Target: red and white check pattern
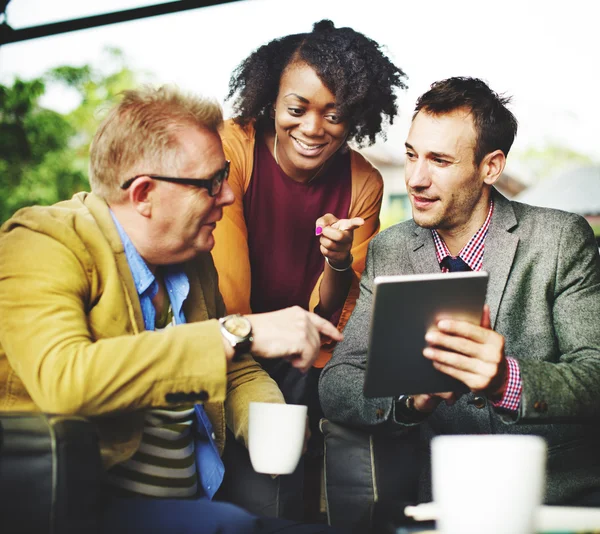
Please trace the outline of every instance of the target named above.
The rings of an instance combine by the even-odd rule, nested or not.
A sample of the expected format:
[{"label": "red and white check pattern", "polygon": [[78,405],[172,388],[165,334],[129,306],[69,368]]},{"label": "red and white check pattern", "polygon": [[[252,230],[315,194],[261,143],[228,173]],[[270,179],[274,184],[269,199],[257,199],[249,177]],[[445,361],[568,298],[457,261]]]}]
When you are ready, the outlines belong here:
[{"label": "red and white check pattern", "polygon": [[508,365],[507,374],[508,372],[508,379],[504,395],[500,401],[492,402],[493,407],[515,412],[518,411],[522,393],[522,384],[518,362],[513,357],[506,357]]},{"label": "red and white check pattern", "polygon": [[[485,240],[491,222],[494,206],[493,200],[491,200],[490,205],[486,219],[483,225],[462,249],[458,255],[473,271],[480,271],[482,267],[483,257],[485,244]],[[452,257],[444,241],[434,228],[432,232],[435,245],[438,262],[441,266],[443,259],[448,256]],[[446,267],[441,267],[442,272],[449,272]]]},{"label": "red and white check pattern", "polygon": [[[493,200],[491,200],[490,205],[486,219],[483,225],[474,235],[457,255],[470,267],[472,271],[480,271],[482,268],[485,245],[485,240],[492,218],[494,207]],[[517,360],[507,356],[508,368],[507,370],[508,374],[507,385],[503,397],[497,402],[492,402],[494,407],[516,412],[519,408],[522,392],[522,383],[520,375],[520,371]],[[434,228],[432,234],[435,245],[437,260],[440,265],[441,271],[445,273],[450,271],[444,266],[442,266],[442,261],[448,256],[452,257],[444,241]]]}]

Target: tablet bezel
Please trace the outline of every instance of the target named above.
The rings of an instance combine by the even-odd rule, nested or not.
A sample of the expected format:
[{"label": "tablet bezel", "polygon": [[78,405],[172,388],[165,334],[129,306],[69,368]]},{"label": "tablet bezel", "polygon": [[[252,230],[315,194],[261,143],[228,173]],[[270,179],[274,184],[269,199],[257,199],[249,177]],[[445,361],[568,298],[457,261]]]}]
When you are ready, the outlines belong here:
[{"label": "tablet bezel", "polygon": [[386,397],[404,394],[438,393],[450,391],[464,392],[468,389],[463,383],[435,369],[431,361],[423,356],[422,351],[426,344],[424,337],[426,330],[444,316],[480,324],[487,289],[488,273],[484,271],[468,272],[383,276],[375,277],[373,285],[373,301],[364,390],[365,397]]}]

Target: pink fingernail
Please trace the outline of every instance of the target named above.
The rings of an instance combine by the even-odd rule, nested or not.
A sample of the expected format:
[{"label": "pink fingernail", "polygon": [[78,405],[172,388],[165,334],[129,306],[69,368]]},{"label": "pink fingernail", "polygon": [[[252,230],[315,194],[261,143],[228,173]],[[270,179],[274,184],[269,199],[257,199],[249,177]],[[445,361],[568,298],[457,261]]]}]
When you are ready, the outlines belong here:
[{"label": "pink fingernail", "polygon": [[319,226],[317,226],[315,230],[315,235],[317,235],[317,236],[322,234],[323,230],[323,228]]}]

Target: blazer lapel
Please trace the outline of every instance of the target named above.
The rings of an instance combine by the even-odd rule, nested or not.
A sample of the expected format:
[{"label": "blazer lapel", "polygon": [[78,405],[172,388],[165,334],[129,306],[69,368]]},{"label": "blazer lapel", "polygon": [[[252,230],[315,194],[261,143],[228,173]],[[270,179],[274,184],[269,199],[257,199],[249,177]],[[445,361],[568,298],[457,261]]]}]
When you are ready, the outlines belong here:
[{"label": "blazer lapel", "polygon": [[[188,277],[190,285],[189,295],[184,304],[184,312],[187,323],[192,322],[205,321],[210,319],[207,305],[204,293],[203,282],[200,278],[198,273],[197,266],[192,262],[186,262],[184,269]],[[189,304],[193,302],[193,307]]]},{"label": "blazer lapel", "polygon": [[440,270],[435,251],[435,246],[431,232],[431,230],[420,227],[412,221],[413,227],[413,237],[408,244],[411,248],[409,251],[409,256],[414,274],[421,274],[434,273]]},{"label": "blazer lapel", "polygon": [[119,273],[124,295],[130,312],[131,321],[136,333],[141,332],[145,330],[145,324],[141,308],[139,297],[127,259],[122,242],[112,217],[108,206],[104,200],[92,193],[84,193],[81,198],[107,241],[113,252]]},{"label": "blazer lapel", "polygon": [[492,328],[495,328],[499,307],[513,262],[519,240],[518,236],[510,232],[518,223],[513,209],[509,201],[494,189],[494,211],[488,233],[486,237],[482,270],[487,271],[489,275],[488,287],[486,301],[490,308]]}]

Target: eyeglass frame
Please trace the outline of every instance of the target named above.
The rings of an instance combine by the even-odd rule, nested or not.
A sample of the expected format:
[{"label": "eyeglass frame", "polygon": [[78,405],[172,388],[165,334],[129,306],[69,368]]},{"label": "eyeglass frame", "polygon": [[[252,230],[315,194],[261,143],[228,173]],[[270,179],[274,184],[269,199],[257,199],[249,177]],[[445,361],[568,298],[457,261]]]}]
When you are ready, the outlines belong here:
[{"label": "eyeglass frame", "polygon": [[[125,181],[120,187],[123,190],[128,189],[136,179],[141,177],[146,176],[154,180],[178,184],[189,185],[200,188],[206,188],[210,197],[215,197],[221,192],[223,183],[228,179],[230,168],[230,160],[226,160],[225,166],[217,171],[209,178],[201,179],[197,178],[171,177],[145,173],[137,175]],[[217,181],[218,190],[213,193],[213,184]]]}]

